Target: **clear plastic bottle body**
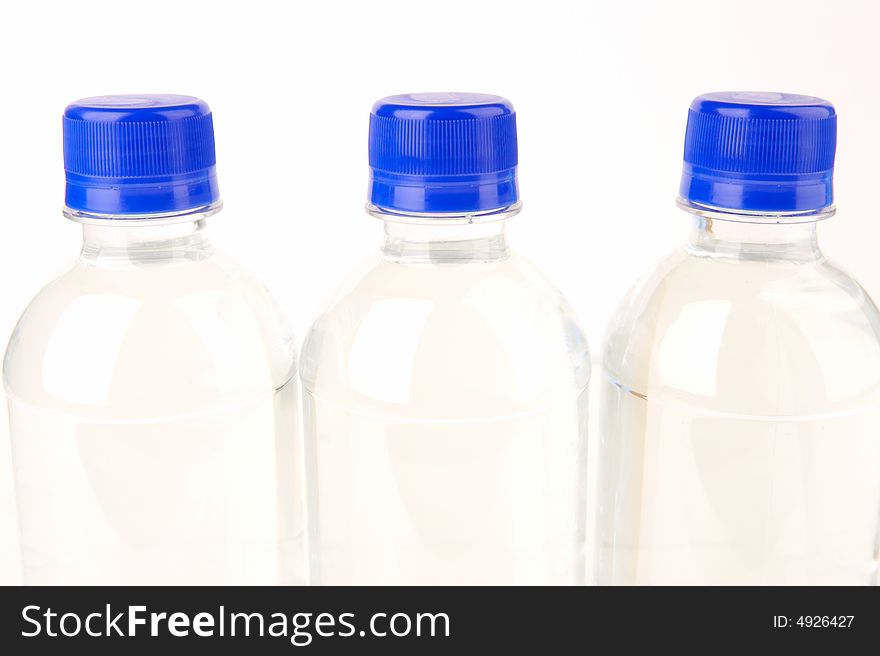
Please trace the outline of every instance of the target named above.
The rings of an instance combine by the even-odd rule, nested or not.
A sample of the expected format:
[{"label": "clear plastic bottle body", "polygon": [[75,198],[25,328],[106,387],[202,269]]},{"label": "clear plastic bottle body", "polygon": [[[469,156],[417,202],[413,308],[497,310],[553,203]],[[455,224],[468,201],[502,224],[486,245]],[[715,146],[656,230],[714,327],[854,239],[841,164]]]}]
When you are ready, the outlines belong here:
[{"label": "clear plastic bottle body", "polygon": [[351,277],[312,328],[303,348],[304,413],[316,578],[321,584],[576,584],[584,581],[586,410],[589,359],[586,342],[564,299],[531,265],[508,251],[502,214],[473,221],[449,218],[384,217],[386,234],[382,251]]},{"label": "clear plastic bottle body", "polygon": [[159,219],[86,221],[82,253],[72,267],[38,293],[19,320],[6,353],[3,375],[8,398],[25,581],[34,584],[273,584],[305,582],[304,519],[297,485],[301,484],[296,408],[298,396],[293,339],[268,292],[229,259],[215,252],[204,230],[205,213]]},{"label": "clear plastic bottle body", "polygon": [[876,582],[878,525],[880,514],[880,313],[860,286],[822,254],[817,245],[815,217],[751,217],[698,212],[689,241],[632,290],[611,322],[604,350],[601,398],[597,549],[597,582],[601,584],[868,584]]}]

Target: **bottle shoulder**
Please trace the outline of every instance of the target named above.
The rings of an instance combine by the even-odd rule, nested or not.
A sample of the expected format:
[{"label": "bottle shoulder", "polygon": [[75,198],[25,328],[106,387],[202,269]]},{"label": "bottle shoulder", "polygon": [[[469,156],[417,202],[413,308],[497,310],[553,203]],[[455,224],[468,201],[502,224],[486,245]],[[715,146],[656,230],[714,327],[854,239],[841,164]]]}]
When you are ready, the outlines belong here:
[{"label": "bottle shoulder", "polygon": [[442,394],[453,403],[452,398],[486,399],[487,395],[507,399],[539,398],[551,386],[583,388],[589,377],[589,354],[586,339],[571,309],[558,290],[529,262],[515,254],[505,260],[488,263],[413,265],[374,259],[354,273],[309,331],[302,352],[302,375],[305,386],[319,395],[335,394],[339,390],[355,391],[361,399],[398,403],[421,395]]},{"label": "bottle shoulder", "polygon": [[[719,399],[724,385],[751,385],[752,405],[759,411],[773,405],[791,410],[849,404],[876,392],[880,382],[880,312],[859,284],[842,268],[822,257],[810,262],[700,257],[682,248],[672,253],[628,292],[609,325],[603,348],[603,365],[609,378],[640,393],[653,389],[700,399]],[[790,389],[795,397],[786,401],[775,398],[781,389]]]},{"label": "bottle shoulder", "polygon": [[400,296],[432,299],[441,297],[462,298],[471,292],[478,293],[488,285],[501,285],[516,290],[521,297],[543,298],[564,304],[565,300],[550,280],[528,259],[515,252],[502,259],[488,262],[473,261],[469,262],[413,263],[397,261],[376,256],[372,256],[361,261],[344,280],[330,300],[326,313],[331,313],[340,305],[350,300],[353,295],[367,295],[378,293],[388,297]]},{"label": "bottle shoulder", "polygon": [[286,321],[265,287],[225,255],[214,254],[193,261],[108,269],[79,261],[37,293],[22,315],[11,337],[4,362],[4,380],[10,394],[29,404],[66,405],[84,412],[108,411],[128,405],[155,406],[154,411],[175,412],[214,402],[220,397],[264,394],[281,385],[292,375],[295,355],[294,342]]}]

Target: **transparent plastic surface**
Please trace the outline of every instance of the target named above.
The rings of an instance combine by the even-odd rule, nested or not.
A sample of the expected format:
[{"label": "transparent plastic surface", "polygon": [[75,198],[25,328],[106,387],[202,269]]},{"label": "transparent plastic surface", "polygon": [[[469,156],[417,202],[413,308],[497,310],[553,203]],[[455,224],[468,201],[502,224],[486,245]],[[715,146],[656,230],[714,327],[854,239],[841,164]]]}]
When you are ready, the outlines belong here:
[{"label": "transparent plastic surface", "polygon": [[316,580],[323,584],[574,584],[584,582],[586,430],[589,359],[586,342],[564,299],[528,262],[508,252],[501,219],[483,224],[436,224],[437,219],[417,220],[411,224],[387,219],[383,251],[352,276],[312,328],[303,349],[304,409]]},{"label": "transparent plastic surface", "polygon": [[597,538],[597,583],[604,584],[867,584],[876,583],[878,526],[880,515],[880,313],[859,285],[818,250],[815,223],[738,222],[698,216],[689,242],[631,291],[610,326],[603,356]]},{"label": "transparent plastic surface", "polygon": [[300,583],[306,579],[302,501],[296,491],[301,483],[296,411],[298,395],[292,339],[267,291],[231,261],[214,251],[203,230],[204,220],[84,226],[83,253],[71,268],[37,294],[20,319],[5,355],[4,376],[8,397],[25,580],[29,584],[255,584]]}]

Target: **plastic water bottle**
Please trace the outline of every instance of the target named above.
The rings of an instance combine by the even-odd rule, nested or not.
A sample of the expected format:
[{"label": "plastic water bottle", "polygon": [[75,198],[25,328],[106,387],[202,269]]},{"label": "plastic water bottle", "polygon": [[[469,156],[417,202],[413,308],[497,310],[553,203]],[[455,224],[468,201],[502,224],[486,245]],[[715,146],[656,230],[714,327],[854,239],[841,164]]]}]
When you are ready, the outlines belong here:
[{"label": "plastic water bottle", "polygon": [[3,375],[8,396],[26,583],[37,584],[230,584],[295,582],[303,578],[304,523],[295,490],[297,483],[295,354],[291,336],[264,288],[213,247],[205,231],[206,219],[221,209],[216,178],[212,115],[203,100],[184,96],[147,95],[88,98],[69,105],[63,117],[66,182],[65,216],[83,225],[83,248],[74,265],[38,293],[20,319],[6,352]]},{"label": "plastic water bottle", "polygon": [[689,109],[679,206],[694,217],[688,241],[628,294],[611,325],[604,351],[598,541],[598,581],[609,584],[865,584],[876,581],[880,501],[880,312],[855,280],[824,256],[817,243],[816,223],[833,215],[832,181],[837,119],[832,104],[818,98],[774,93],[715,93],[698,97]]},{"label": "plastic water bottle", "polygon": [[315,520],[313,528],[318,581],[325,584],[452,584],[577,583],[584,580],[586,391],[590,373],[586,341],[565,300],[532,265],[510,251],[505,234],[506,221],[519,212],[515,113],[507,99],[482,94],[434,93],[394,96],[376,102],[370,117],[370,215],[383,220],[385,235],[379,252],[346,282],[310,332],[303,349],[302,377],[304,385],[307,460]]}]

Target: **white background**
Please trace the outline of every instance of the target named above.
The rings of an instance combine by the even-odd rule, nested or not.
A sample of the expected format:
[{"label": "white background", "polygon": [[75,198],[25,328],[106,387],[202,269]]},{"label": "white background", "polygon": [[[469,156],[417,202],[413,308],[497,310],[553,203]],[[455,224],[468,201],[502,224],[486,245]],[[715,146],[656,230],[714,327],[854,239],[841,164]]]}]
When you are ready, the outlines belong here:
[{"label": "white background", "polygon": [[[60,216],[63,193],[60,116],[66,103],[84,96],[120,93],[182,93],[206,98],[214,112],[220,186],[226,209],[210,225],[215,241],[265,281],[286,311],[300,336],[353,263],[379,245],[381,224],[365,215],[367,114],[375,99],[393,93],[454,90],[496,93],[511,98],[518,112],[523,213],[509,225],[512,245],[541,266],[571,300],[597,352],[606,321],[624,290],[685,236],[689,218],[675,209],[686,111],[692,96],[715,90],[771,90],[818,95],[834,101],[840,118],[836,194],[839,215],[819,228],[826,251],[854,273],[874,297],[880,299],[880,218],[875,211],[880,161],[879,11],[871,0],[684,0],[664,2],[457,1],[269,2],[99,2],[82,0],[62,3],[8,2],[0,19],[0,191],[2,201],[0,339],[4,344],[28,299],[77,255],[81,229]],[[0,584],[18,580],[8,436],[0,420]]]}]

